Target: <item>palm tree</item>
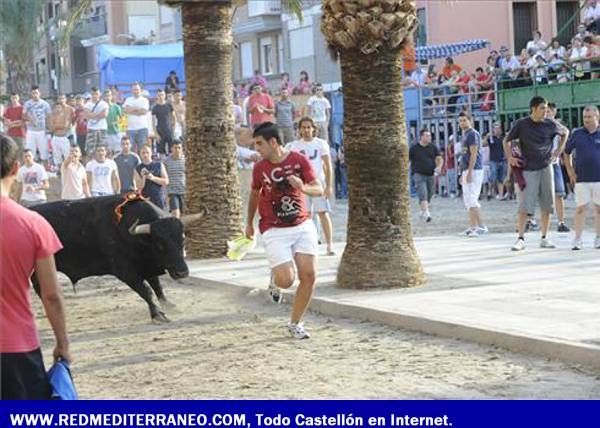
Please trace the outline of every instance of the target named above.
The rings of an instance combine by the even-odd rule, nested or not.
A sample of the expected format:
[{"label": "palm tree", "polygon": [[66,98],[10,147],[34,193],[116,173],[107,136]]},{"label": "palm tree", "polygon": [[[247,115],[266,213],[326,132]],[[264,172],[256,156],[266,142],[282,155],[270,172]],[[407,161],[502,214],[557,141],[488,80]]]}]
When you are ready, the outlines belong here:
[{"label": "palm tree", "polygon": [[411,229],[408,181],[408,155],[407,132],[403,102],[401,49],[417,26],[415,0],[324,0],[321,28],[332,51],[338,54],[341,62],[344,97],[344,140],[348,172],[349,208],[347,243],[338,271],[338,285],[343,288],[410,287],[423,284],[425,280],[423,270],[414,245]]},{"label": "palm tree", "polygon": [[38,32],[39,18],[43,10],[43,0],[29,0],[24,2],[17,0],[3,0],[0,9],[0,48],[4,53],[11,89],[22,94],[26,94],[32,82],[33,58],[37,44],[44,32]]}]

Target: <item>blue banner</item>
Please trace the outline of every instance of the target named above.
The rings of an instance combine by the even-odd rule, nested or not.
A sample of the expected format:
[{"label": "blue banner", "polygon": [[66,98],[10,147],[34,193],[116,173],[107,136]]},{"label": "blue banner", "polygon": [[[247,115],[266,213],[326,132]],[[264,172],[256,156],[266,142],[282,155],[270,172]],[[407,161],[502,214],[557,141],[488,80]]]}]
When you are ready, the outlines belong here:
[{"label": "blue banner", "polygon": [[79,401],[15,402],[3,401],[0,405],[0,428],[23,427],[221,427],[244,428],[283,427],[443,427],[466,428],[517,428],[521,427],[558,428],[600,427],[600,402],[596,401],[300,401],[291,400],[278,401]]}]

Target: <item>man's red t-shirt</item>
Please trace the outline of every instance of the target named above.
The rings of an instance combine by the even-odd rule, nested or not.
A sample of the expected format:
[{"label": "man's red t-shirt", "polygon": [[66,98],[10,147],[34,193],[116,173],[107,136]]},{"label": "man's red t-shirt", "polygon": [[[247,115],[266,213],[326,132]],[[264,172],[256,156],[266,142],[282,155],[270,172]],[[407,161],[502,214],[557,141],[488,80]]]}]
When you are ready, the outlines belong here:
[{"label": "man's red t-shirt", "polygon": [[[15,106],[11,106],[13,105],[7,107],[4,113],[3,118],[15,121],[18,120],[23,120],[23,105]],[[26,135],[26,128],[24,125],[20,127],[15,127],[7,128],[7,134],[11,137],[24,138]]]},{"label": "man's red t-shirt", "polygon": [[260,221],[259,228],[261,234],[273,227],[281,228],[299,225],[309,218],[309,214],[306,209],[305,196],[301,191],[292,187],[288,182],[287,177],[294,175],[300,178],[306,185],[314,182],[317,178],[309,160],[302,154],[295,152],[290,152],[282,162],[274,164],[266,160],[259,161],[253,168],[252,189],[260,191],[259,208]]},{"label": "man's red t-shirt", "polygon": [[40,347],[34,315],[31,308],[29,279],[34,269],[36,260],[46,258],[60,250],[62,245],[56,234],[48,222],[40,215],[19,205],[8,197],[0,197],[0,269],[1,273],[0,278],[0,353],[22,353],[32,351]]},{"label": "man's red t-shirt", "polygon": [[255,126],[262,123],[267,122],[274,122],[274,117],[272,113],[262,113],[257,110],[252,111],[255,106],[259,106],[265,107],[269,109],[274,109],[274,105],[273,100],[269,95],[265,93],[255,94],[251,95],[249,99],[247,108],[250,113],[250,120],[251,126]]},{"label": "man's red t-shirt", "polygon": [[87,133],[87,121],[84,117],[84,109],[80,107],[78,107],[75,111],[76,136],[77,135],[86,135]]}]

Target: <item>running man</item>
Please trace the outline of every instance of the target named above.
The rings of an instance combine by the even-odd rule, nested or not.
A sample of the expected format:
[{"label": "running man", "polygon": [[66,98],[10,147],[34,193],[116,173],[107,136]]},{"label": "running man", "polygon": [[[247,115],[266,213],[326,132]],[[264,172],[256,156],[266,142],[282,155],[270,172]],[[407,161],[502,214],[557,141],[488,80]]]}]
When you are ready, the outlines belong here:
[{"label": "running man", "polygon": [[329,145],[325,140],[315,137],[317,130],[317,126],[313,119],[305,117],[299,120],[299,131],[301,139],[287,144],[286,149],[300,153],[308,158],[319,181],[324,190],[322,196],[307,198],[308,209],[313,218],[315,211],[318,216],[318,220],[322,226],[327,246],[326,255],[331,256],[335,255],[333,248],[333,236],[332,223],[330,215],[331,209],[329,198],[332,194],[333,190],[333,176]]},{"label": "running man", "polygon": [[287,326],[289,332],[295,339],[307,339],[311,336],[304,328],[301,321],[309,305],[316,282],[316,258],[318,250],[317,232],[306,208],[305,196],[322,196],[323,190],[309,160],[301,154],[283,149],[277,125],[268,122],[257,126],[253,134],[255,148],[261,155],[263,159],[256,164],[253,170],[253,176],[249,201],[246,235],[250,239],[254,238],[254,218],[258,208],[260,217],[259,227],[271,269],[271,280],[268,288],[272,299],[277,303],[281,302],[282,298],[279,288],[289,289],[295,280],[294,263],[296,266],[300,282],[295,296],[290,320]]},{"label": "running man", "polygon": [[[515,251],[521,251],[525,249],[524,235],[528,214],[534,215],[538,201],[541,209],[541,248],[555,248],[554,244],[549,240],[548,235],[550,224],[550,217],[554,209],[554,179],[552,163],[562,153],[569,133],[568,129],[553,120],[546,118],[547,102],[543,97],[535,96],[530,100],[530,115],[516,121],[505,138],[504,147],[506,157],[511,167],[520,167],[519,162],[512,154],[511,144],[514,140],[519,139],[520,152],[525,162],[523,169],[523,174],[526,184],[525,189],[520,193],[518,217],[518,237],[511,249]],[[557,148],[553,148],[554,138],[557,134],[561,137]]]},{"label": "running man", "polygon": [[436,145],[432,144],[432,139],[431,132],[425,128],[420,131],[420,137],[419,142],[411,147],[409,151],[409,158],[418,196],[421,209],[421,219],[426,222],[431,222],[431,216],[429,208],[434,189],[434,174],[440,174],[443,163],[443,159],[440,151]]}]

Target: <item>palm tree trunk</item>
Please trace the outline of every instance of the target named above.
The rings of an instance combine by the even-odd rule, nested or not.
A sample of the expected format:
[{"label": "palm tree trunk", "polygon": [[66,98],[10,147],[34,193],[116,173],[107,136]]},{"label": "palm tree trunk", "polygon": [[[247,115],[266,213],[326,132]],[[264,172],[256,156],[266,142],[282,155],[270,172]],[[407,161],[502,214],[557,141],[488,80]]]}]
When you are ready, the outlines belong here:
[{"label": "palm tree trunk", "polygon": [[376,55],[365,55],[358,51],[346,51],[341,54],[343,89],[345,100],[344,129],[349,195],[349,210],[347,243],[338,272],[338,285],[343,288],[371,288],[410,287],[423,284],[425,280],[424,273],[413,242],[410,217],[407,129],[405,119],[401,70],[401,54],[399,50],[384,49]]},{"label": "palm tree trunk", "polygon": [[187,139],[186,143],[187,193],[186,198],[189,212],[199,212],[202,206],[208,208],[208,216],[204,221],[191,227],[187,234],[187,251],[190,256],[199,258],[222,257],[227,251],[226,240],[242,232],[242,223],[240,189],[236,158],[236,146],[234,136],[234,121],[232,111],[232,82],[231,78],[233,41],[231,27],[232,6],[230,1],[181,2],[186,79],[186,96],[187,110],[186,121]]}]

